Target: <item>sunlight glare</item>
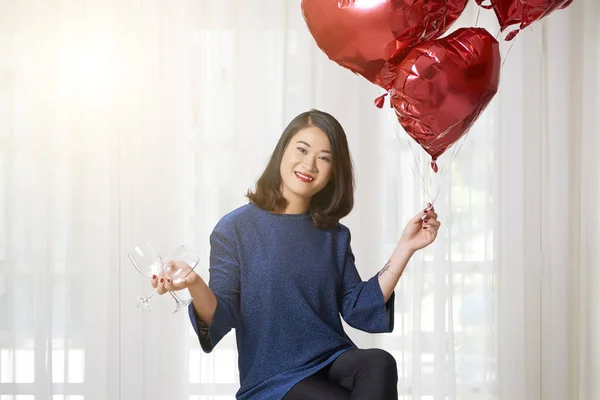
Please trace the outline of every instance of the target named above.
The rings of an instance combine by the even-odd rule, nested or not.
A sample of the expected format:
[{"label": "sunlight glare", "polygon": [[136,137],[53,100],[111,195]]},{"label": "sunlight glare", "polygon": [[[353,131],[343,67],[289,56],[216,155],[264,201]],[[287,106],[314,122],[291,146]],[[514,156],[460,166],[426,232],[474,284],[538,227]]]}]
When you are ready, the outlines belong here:
[{"label": "sunlight glare", "polygon": [[116,52],[114,47],[114,43],[108,40],[96,39],[98,40],[88,40],[83,43],[77,43],[75,40],[67,42],[61,50],[60,68],[61,74],[61,84],[65,85],[64,89],[67,89],[85,93],[93,97],[99,95],[104,97],[113,95],[119,84],[119,78]]},{"label": "sunlight glare", "polygon": [[367,9],[376,7],[388,1],[386,0],[355,0],[354,5],[354,7],[362,9]]}]

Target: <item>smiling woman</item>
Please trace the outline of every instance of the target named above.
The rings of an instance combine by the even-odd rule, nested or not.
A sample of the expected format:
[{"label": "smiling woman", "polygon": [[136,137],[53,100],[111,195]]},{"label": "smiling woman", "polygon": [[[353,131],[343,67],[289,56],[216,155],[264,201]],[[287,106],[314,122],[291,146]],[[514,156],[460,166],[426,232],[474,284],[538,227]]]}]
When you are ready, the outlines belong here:
[{"label": "smiling woman", "polygon": [[435,240],[440,224],[431,204],[408,222],[388,262],[380,272],[366,280],[362,279],[354,263],[350,230],[339,221],[353,209],[353,171],[345,132],[336,118],[327,113],[313,109],[296,116],[283,132],[264,172],[257,182],[257,190],[247,194],[251,202],[226,213],[211,232],[210,265],[210,280],[208,284],[193,271],[186,280],[175,282],[154,276],[152,283],[159,294],[188,288],[194,300],[189,310],[190,319],[204,351],[210,353],[230,330],[236,330],[241,388],[235,394],[240,399],[347,399],[350,394],[358,398],[397,399],[397,369],[394,357],[382,349],[359,349],[343,330],[341,318],[354,328],[369,333],[392,332],[394,325],[394,290],[409,260],[416,251],[424,248]]},{"label": "smiling woman", "polygon": [[[316,226],[321,227],[331,227],[350,212],[354,203],[354,175],[345,132],[337,120],[327,113],[313,110],[299,115],[292,120],[281,136],[266,168],[256,185],[256,190],[247,194],[248,198],[261,207],[272,212],[295,213],[309,211]],[[286,199],[287,194],[296,200],[290,205]]]},{"label": "smiling woman", "polygon": [[[328,136],[318,127],[306,127],[295,134],[290,140],[282,158],[280,168],[283,186],[282,193],[283,197],[295,196],[302,208],[308,208],[311,198],[322,190],[332,179],[331,153]],[[289,203],[285,213],[294,213],[298,211],[290,208]],[[298,185],[298,181],[305,183],[307,185]]]}]

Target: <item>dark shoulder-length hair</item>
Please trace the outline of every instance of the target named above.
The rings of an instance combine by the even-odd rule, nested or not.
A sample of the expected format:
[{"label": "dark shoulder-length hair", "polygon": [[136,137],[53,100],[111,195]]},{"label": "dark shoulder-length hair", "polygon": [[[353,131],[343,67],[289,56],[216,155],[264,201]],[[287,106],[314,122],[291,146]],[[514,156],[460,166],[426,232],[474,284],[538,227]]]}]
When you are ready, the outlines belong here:
[{"label": "dark shoulder-length hair", "polygon": [[308,211],[316,228],[329,229],[337,227],[339,220],[350,213],[354,204],[354,179],[353,168],[346,135],[341,125],[332,115],[318,110],[313,109],[297,116],[291,121],[282,134],[271,156],[269,163],[257,182],[255,192],[249,191],[246,195],[250,201],[265,210],[272,212],[281,212],[286,209],[287,203],[281,192],[282,181],[280,171],[280,166],[283,155],[293,136],[302,129],[309,126],[315,126],[322,130],[328,137],[332,153],[332,178],[324,188],[312,197]]}]

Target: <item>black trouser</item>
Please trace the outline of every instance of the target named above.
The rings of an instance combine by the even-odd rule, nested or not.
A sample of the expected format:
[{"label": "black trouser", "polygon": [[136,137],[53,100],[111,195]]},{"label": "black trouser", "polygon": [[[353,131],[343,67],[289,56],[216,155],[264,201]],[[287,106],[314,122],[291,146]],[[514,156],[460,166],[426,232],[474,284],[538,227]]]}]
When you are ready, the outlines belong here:
[{"label": "black trouser", "polygon": [[332,363],[315,374],[297,383],[285,396],[283,400],[336,400],[340,399],[363,400],[397,400],[397,367],[396,362],[392,355],[382,349],[353,349],[345,352]]}]

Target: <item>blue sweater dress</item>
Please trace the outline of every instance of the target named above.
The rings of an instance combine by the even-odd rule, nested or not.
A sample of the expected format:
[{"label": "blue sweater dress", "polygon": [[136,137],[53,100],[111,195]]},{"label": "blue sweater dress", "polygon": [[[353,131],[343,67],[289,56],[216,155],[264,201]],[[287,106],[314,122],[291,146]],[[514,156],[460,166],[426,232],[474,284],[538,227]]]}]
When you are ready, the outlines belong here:
[{"label": "blue sweater dress", "polygon": [[350,245],[350,231],[342,223],[330,231],[315,228],[309,214],[274,214],[249,203],[229,213],[218,222],[210,237],[210,287],[217,299],[217,307],[209,329],[199,320],[192,305],[188,306],[191,322],[204,352],[210,353],[220,340],[233,328],[236,332],[240,378],[240,388],[236,395],[237,399],[259,400],[280,399],[299,381],[315,373],[334,361],[343,352],[357,347],[344,332],[340,316],[352,327],[371,333],[392,332],[394,322],[394,293],[386,304],[376,275],[363,282],[356,268]]}]

